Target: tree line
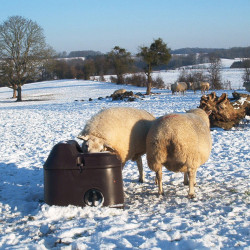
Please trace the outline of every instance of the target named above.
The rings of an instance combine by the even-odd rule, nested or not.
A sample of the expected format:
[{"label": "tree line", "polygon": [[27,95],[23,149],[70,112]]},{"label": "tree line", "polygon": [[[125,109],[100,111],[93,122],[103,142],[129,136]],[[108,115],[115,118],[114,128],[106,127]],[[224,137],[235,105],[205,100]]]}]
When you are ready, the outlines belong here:
[{"label": "tree line", "polygon": [[120,84],[129,83],[129,78],[125,79],[125,73],[133,73],[144,72],[147,78],[140,77],[138,74],[131,79],[137,79],[137,83],[141,82],[138,84],[142,85],[141,81],[145,81],[142,79],[146,79],[144,84],[147,88],[147,94],[150,94],[152,86],[163,85],[159,79],[152,80],[151,74],[154,69],[160,65],[167,65],[167,64],[171,58],[170,50],[161,38],[158,38],[153,41],[150,46],[146,46],[140,47],[137,55],[133,56],[126,49],[116,46],[109,52],[105,54],[93,56],[89,56],[84,60],[78,58],[69,60],[67,59],[55,59],[51,60],[44,66],[44,70],[40,80],[57,79],[80,79],[89,80],[91,76],[100,76],[102,79],[104,75],[116,75],[116,77],[112,77],[113,82]]},{"label": "tree line", "polygon": [[250,56],[250,46],[246,47],[233,47],[228,49],[218,48],[184,48],[173,50],[171,50],[171,54],[180,54],[178,55],[184,54],[188,55],[193,54],[207,54],[209,57],[212,53],[213,54],[217,55],[217,57],[229,59],[240,58],[249,58]]},{"label": "tree line", "polygon": [[[184,48],[176,49],[174,50],[170,49],[170,53],[173,55],[178,56],[187,56],[201,54],[209,56],[212,54],[216,54],[218,57],[223,58],[229,59],[240,58],[249,58],[250,56],[250,46],[246,47],[233,47],[228,49],[218,48]],[[81,51],[71,51],[68,55],[66,51],[59,53],[58,52],[58,57],[70,58],[71,57],[88,57],[95,56],[103,54],[102,53],[98,51],[88,50],[83,50]]]}]

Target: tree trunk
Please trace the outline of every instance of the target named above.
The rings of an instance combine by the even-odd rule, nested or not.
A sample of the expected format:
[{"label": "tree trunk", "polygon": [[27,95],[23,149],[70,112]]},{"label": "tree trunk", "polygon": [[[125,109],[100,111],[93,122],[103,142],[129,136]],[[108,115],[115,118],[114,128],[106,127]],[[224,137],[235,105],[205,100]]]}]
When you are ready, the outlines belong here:
[{"label": "tree trunk", "polygon": [[147,86],[146,95],[150,95],[151,93],[152,83],[151,72],[152,71],[148,70],[147,75],[148,79]]},{"label": "tree trunk", "polygon": [[18,85],[17,92],[18,93],[17,98],[17,102],[21,102],[22,100],[22,96],[21,85]]},{"label": "tree trunk", "polygon": [[122,74],[117,74],[117,84],[124,84],[124,79]]},{"label": "tree trunk", "polygon": [[14,99],[17,98],[17,88],[15,87],[13,87],[13,94],[12,98]]},{"label": "tree trunk", "polygon": [[239,124],[240,120],[244,118],[249,112],[250,108],[250,95],[245,94],[244,96],[235,92],[233,95],[236,101],[231,102],[228,98],[226,93],[224,93],[219,97],[217,97],[215,92],[208,95],[204,95],[201,97],[200,104],[199,108],[201,108],[206,111],[212,111],[212,114],[210,116],[210,121],[211,127],[220,127],[227,130],[232,128],[234,126]]}]

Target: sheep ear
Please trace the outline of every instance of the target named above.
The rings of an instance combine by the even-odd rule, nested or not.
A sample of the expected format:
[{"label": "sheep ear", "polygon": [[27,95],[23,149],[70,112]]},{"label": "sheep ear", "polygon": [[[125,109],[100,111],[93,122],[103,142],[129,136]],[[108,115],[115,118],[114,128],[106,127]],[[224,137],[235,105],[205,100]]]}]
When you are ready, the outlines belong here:
[{"label": "sheep ear", "polygon": [[79,139],[84,140],[85,140],[85,141],[89,139],[89,136],[88,135],[84,136],[86,135],[80,135],[76,137]]},{"label": "sheep ear", "polygon": [[104,144],[104,147],[108,150],[106,151],[114,152],[115,151],[110,145],[106,144]]},{"label": "sheep ear", "polygon": [[212,113],[212,110],[208,110],[210,111],[206,111],[206,112],[209,117]]}]

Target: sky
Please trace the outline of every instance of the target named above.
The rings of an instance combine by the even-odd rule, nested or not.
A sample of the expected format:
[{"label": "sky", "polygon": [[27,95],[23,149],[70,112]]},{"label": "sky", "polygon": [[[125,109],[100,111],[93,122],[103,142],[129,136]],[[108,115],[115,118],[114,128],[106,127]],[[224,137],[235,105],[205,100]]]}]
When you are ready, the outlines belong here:
[{"label": "sky", "polygon": [[43,28],[45,37],[48,44],[52,46],[57,52],[83,50],[93,50],[105,53],[110,51],[113,47],[118,46],[124,48],[132,53],[137,53],[140,46],[149,46],[155,39],[162,38],[169,48],[174,49],[189,47],[212,48],[225,48],[250,46],[250,0],[122,0],[11,0],[0,0],[0,22],[1,24],[11,16],[18,15],[36,22],[39,26]]}]

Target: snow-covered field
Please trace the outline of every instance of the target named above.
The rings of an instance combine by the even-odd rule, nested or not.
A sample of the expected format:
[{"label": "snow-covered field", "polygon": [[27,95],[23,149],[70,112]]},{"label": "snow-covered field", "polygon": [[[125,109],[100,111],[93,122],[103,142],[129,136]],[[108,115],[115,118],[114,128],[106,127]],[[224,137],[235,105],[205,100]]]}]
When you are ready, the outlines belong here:
[{"label": "snow-covered field", "polygon": [[[159,93],[135,102],[112,102],[107,99],[98,100],[97,97],[105,97],[122,87],[132,91],[145,93],[145,89],[129,86],[118,86],[114,84],[86,81],[64,80],[35,83],[23,86],[23,102],[18,103],[11,99],[12,91],[7,88],[0,88],[0,220],[0,249],[250,249],[249,220],[250,173],[249,169],[250,161],[249,147],[250,125],[248,116],[238,127],[228,131],[220,129],[212,129],[213,147],[210,159],[197,172],[196,198],[192,200],[187,199],[188,187],[183,185],[183,175],[163,170],[163,187],[166,195],[159,198],[154,181],[154,173],[148,169],[145,155],[143,159],[146,181],[142,184],[138,183],[138,171],[135,163],[130,161],[124,167],[123,174],[125,197],[125,209],[82,207],[70,206],[66,207],[50,206],[44,203],[43,166],[53,146],[61,141],[72,139],[78,140],[76,137],[90,117],[101,109],[114,106],[125,106],[145,109],[158,117],[166,113],[181,112],[198,106],[201,94],[189,92],[184,96],[172,95],[169,90],[152,90]],[[225,91],[216,91],[219,96]],[[239,72],[232,75],[232,81]],[[231,97],[232,91],[226,91]],[[87,101],[90,97],[94,101]],[[243,89],[238,91],[246,93]]]}]

